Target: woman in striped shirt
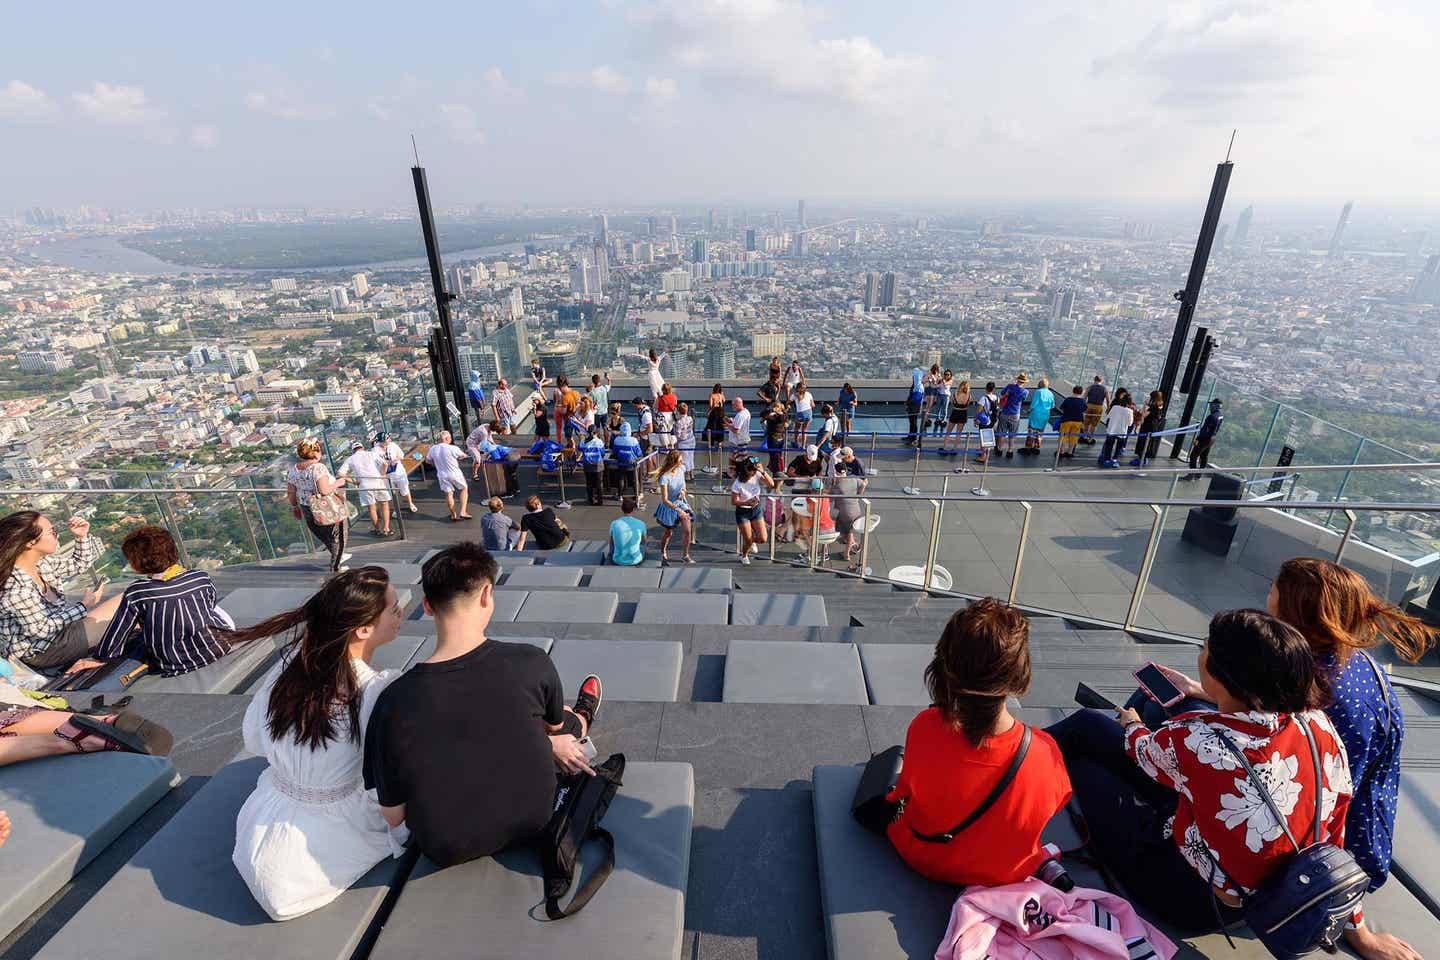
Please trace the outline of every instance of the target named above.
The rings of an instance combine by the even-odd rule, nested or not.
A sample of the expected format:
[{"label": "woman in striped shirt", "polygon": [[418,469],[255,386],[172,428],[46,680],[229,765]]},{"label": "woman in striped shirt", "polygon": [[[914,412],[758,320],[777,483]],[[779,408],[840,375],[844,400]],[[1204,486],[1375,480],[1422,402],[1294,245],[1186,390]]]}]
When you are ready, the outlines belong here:
[{"label": "woman in striped shirt", "polygon": [[234,628],[230,618],[217,605],[216,588],[210,576],[202,571],[188,571],[179,564],[179,552],[171,535],[160,526],[140,526],[128,534],[120,546],[132,570],[147,577],[130,585],[125,591],[106,632],[94,650],[94,659],[82,659],[69,669],[73,672],[127,657],[143,660],[160,676],[171,677],[188,673],[219,660],[230,648],[216,631]]}]

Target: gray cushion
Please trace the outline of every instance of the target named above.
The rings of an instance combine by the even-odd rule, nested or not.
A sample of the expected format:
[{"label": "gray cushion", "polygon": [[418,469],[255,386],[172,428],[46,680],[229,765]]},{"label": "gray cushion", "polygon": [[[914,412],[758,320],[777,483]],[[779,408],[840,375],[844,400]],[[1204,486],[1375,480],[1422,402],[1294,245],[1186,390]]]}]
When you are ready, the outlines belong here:
[{"label": "gray cushion", "polygon": [[0,856],[0,940],[5,937],[64,886],[101,851],[169,791],[178,778],[168,759],[107,751],[93,756],[60,756],[0,767],[0,809],[8,812],[13,828]]},{"label": "gray cushion", "polygon": [[608,541],[603,539],[580,539],[576,540],[571,540],[568,546],[569,551],[574,552],[591,552],[604,551],[608,546]]},{"label": "gray cushion", "polygon": [[957,889],[928,881],[906,866],[886,839],[862,829],[851,816],[851,806],[862,769],[858,766],[815,766],[813,773],[814,822],[817,847],[822,911],[830,960],[884,960],[932,957],[945,931]]},{"label": "gray cushion", "polygon": [[293,587],[240,587],[225,595],[219,604],[231,617],[239,628],[250,627],[275,614],[300,607],[320,588],[325,578],[317,573],[310,585]]},{"label": "gray cushion", "polygon": [[[495,608],[491,621],[498,623],[513,622],[518,612],[529,594],[526,590],[512,590],[504,588],[497,588],[492,591]],[[423,605],[418,605],[412,613],[411,617],[422,622],[433,623],[433,617],[424,611]]]},{"label": "gray cushion", "polygon": [[641,624],[724,625],[728,623],[730,600],[729,596],[718,594],[665,593],[643,593],[639,599],[632,622]]},{"label": "gray cushion", "polygon": [[[549,654],[555,641],[548,637],[534,637],[504,636],[488,638],[487,642],[526,643],[536,646]],[[433,635],[422,638],[421,642],[403,666],[407,668],[425,660],[432,656],[436,648],[437,638]]]},{"label": "gray cushion", "polygon": [[1394,832],[1392,869],[1429,909],[1440,915],[1440,807],[1440,770],[1402,766]]},{"label": "gray cushion", "polygon": [[924,680],[924,670],[934,656],[934,646],[930,644],[889,643],[861,643],[858,649],[871,703],[878,705],[927,706],[932,702]]},{"label": "gray cushion", "polygon": [[869,704],[856,646],[849,643],[793,641],[733,641],[729,642],[725,663],[723,698],[726,702],[833,704]]},{"label": "gray cushion", "polygon": [[420,582],[422,567],[420,563],[411,563],[383,561],[379,562],[364,563],[360,565],[373,565],[380,566],[386,570],[389,576],[391,583],[397,586],[414,586]]},{"label": "gray cushion", "polygon": [[638,640],[589,640],[561,638],[550,652],[561,678],[564,689],[572,698],[586,676],[593,673],[602,678],[604,698],[622,701],[660,701],[673,702],[677,699],[684,646],[678,641]]},{"label": "gray cushion", "polygon": [[209,960],[348,959],[386,894],[399,862],[388,857],[332,903],[310,914],[281,923],[271,921],[254,900],[232,863],[236,816],[266,765],[262,758],[246,758],[224,767],[55,935],[37,956],[46,960],[87,960],[101,956],[114,960],[154,960],[161,957],[202,956]]},{"label": "gray cushion", "polygon": [[592,589],[659,589],[662,571],[657,568],[647,568],[603,566],[594,569],[591,574],[588,586]]},{"label": "gray cushion", "polygon": [[733,595],[731,621],[733,625],[828,626],[823,597],[807,595],[738,592]]},{"label": "gray cushion", "polygon": [[506,576],[504,584],[508,587],[579,587],[583,571],[577,567],[527,566],[510,571]]},{"label": "gray cushion", "polygon": [[[263,638],[232,650],[216,662],[189,673],[169,678],[146,675],[134,682],[126,691],[134,693],[173,693],[228,694],[240,691],[261,674],[274,658],[288,637],[283,636]],[[93,688],[98,691],[114,691],[120,689],[118,673],[114,673]]]},{"label": "gray cushion", "polygon": [[514,620],[562,623],[611,623],[618,607],[618,595],[612,592],[598,591],[537,591],[530,594]]},{"label": "gray cushion", "polygon": [[[502,570],[508,569],[518,566],[532,565],[535,561],[535,555],[529,551],[518,552],[514,551],[499,551],[492,554],[500,565]],[[429,559],[440,552],[440,548],[432,548],[421,554],[417,560],[418,564],[422,566]]]},{"label": "gray cushion", "polygon": [[[602,823],[615,837],[616,869],[584,911],[557,923],[545,921],[542,873],[535,852],[524,847],[439,871],[423,857],[410,877],[370,956],[374,960],[487,956],[491,957],[582,958],[592,960],[679,960],[681,950],[694,802],[693,773],[689,764],[636,762],[627,766],[623,781]],[[584,846],[580,876],[586,876],[600,858],[601,845],[593,842]]]},{"label": "gray cushion", "polygon": [[433,636],[429,637],[422,635],[398,635],[393,641],[376,649],[372,656],[371,664],[376,670],[404,669],[412,660],[422,644],[429,640],[433,646]]},{"label": "gray cushion", "polygon": [[552,551],[545,555],[544,564],[551,566],[601,566],[605,561],[605,556],[603,552],[597,551]]},{"label": "gray cushion", "polygon": [[670,568],[663,571],[660,580],[660,587],[664,589],[709,590],[733,590],[732,570],[710,567],[686,566],[677,568]]}]

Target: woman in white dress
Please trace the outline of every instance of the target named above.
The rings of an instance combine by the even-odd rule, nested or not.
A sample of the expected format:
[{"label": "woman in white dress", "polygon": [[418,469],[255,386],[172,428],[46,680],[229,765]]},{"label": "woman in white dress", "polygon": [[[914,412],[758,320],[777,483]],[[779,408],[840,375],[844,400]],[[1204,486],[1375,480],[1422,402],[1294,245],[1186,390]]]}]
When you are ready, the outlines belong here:
[{"label": "woman in white dress", "polygon": [[675,442],[681,454],[685,472],[686,479],[690,479],[693,475],[695,467],[696,438],[693,419],[689,412],[688,404],[682,402],[678,405],[674,431]]},{"label": "woman in white dress", "polygon": [[328,904],[388,855],[399,855],[407,835],[403,826],[393,832],[385,825],[373,792],[364,790],[362,776],[364,729],[378,695],[400,671],[376,671],[369,663],[375,649],[393,640],[400,625],[400,606],[385,569],[369,565],[334,576],[299,609],[279,614],[232,636],[239,643],[295,631],[295,636],[254,697],[242,721],[245,748],[270,762],[237,817],[233,862],[259,905],[276,921],[298,917]]},{"label": "woman in white dress", "polygon": [[649,365],[647,376],[652,396],[652,402],[658,399],[666,382],[660,368],[662,362],[667,355],[666,351],[658,354],[653,347],[648,350],[647,354],[637,354],[636,356],[647,361]]}]

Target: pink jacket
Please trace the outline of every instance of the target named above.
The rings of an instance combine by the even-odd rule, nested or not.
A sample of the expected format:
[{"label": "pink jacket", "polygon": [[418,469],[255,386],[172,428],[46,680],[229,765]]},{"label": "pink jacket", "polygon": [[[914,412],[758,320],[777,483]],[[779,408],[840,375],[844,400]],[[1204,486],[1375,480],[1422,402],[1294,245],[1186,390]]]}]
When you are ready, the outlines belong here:
[{"label": "pink jacket", "polygon": [[1165,935],[1139,917],[1126,899],[1105,891],[1078,887],[1066,894],[1037,879],[1032,878],[999,887],[972,887],[956,900],[945,936],[935,954],[935,960],[1052,960],[1128,960],[1153,954],[1163,960],[1171,960],[1177,948]]}]

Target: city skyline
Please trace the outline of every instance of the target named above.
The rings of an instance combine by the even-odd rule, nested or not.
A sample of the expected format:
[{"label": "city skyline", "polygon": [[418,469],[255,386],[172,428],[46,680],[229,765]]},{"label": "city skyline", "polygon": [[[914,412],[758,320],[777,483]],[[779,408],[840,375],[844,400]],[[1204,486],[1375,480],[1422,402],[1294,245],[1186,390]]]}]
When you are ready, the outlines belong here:
[{"label": "city skyline", "polygon": [[258,4],[241,23],[96,8],[79,21],[39,7],[6,12],[15,37],[65,36],[64,56],[42,43],[15,45],[0,76],[0,131],[14,145],[0,160],[0,210],[87,203],[132,208],[250,205],[362,208],[405,206],[411,132],[432,175],[457,202],[630,206],[643,202],[793,205],[801,195],[816,209],[852,202],[958,203],[1120,198],[1140,205],[1190,202],[1236,127],[1237,187],[1247,201],[1310,201],[1332,207],[1354,198],[1359,211],[1385,200],[1440,203],[1430,158],[1440,138],[1421,122],[1440,70],[1425,51],[1440,14],[1420,4],[1178,6],[1164,14],[1124,1],[1082,15],[1039,3],[1011,11],[964,10],[934,3],[880,11],[857,3],[803,4],[773,0],[532,5],[522,10],[443,7],[411,22],[382,7],[352,7],[345,18],[307,9]]}]

